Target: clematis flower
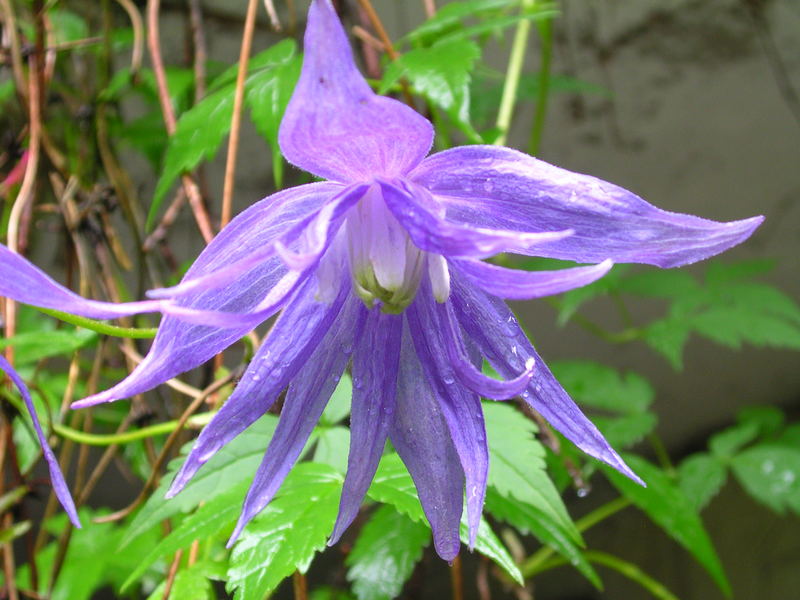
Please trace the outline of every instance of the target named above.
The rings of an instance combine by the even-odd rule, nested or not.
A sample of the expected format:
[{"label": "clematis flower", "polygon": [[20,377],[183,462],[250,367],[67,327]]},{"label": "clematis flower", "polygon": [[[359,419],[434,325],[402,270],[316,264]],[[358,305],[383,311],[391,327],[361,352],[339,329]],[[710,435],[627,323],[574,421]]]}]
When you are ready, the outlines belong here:
[{"label": "clematis flower", "polygon": [[[199,437],[167,494],[174,497],[213,454],[262,416],[286,390],[280,420],[247,495],[230,543],[270,501],[303,449],[343,371],[352,365],[351,443],[338,516],[330,542],[335,543],[355,517],[389,439],[413,477],[439,556],[451,560],[459,550],[459,525],[465,498],[470,543],[474,542],[484,500],[489,460],[480,397],[502,400],[520,396],[562,434],[587,453],[640,482],[566,393],[531,345],[503,299],[532,299],[583,286],[603,276],[616,261],[675,267],[711,257],[747,239],[763,217],[723,223],[662,211],[625,189],[589,176],[569,172],[505,147],[463,146],[428,156],[434,133],[431,123],[403,103],[374,94],[357,69],[345,33],[329,0],[313,0],[308,17],[302,73],[280,128],[279,143],[286,160],[324,180],[275,193],[241,213],[209,244],[176,287],[151,291],[151,300],[122,306],[84,300],[61,287],[23,259],[4,249],[0,254],[0,293],[21,301],[102,319],[147,310],[165,314],[149,354],[128,377],[113,387],[72,405],[86,407],[144,392],[214,356],[278,311],[277,320],[232,394]],[[501,252],[565,259],[590,265],[544,272],[519,272],[481,261]],[[505,380],[495,380],[480,372],[485,358]]]}]

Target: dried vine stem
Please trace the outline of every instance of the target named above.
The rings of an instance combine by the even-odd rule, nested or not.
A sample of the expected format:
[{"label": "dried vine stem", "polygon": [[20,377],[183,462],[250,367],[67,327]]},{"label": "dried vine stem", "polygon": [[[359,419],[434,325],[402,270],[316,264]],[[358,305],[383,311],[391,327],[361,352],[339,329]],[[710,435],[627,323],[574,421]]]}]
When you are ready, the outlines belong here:
[{"label": "dried vine stem", "polygon": [[[160,46],[158,21],[160,5],[160,0],[148,0],[147,9],[148,47],[150,54],[158,90],[159,101],[168,135],[172,137],[176,128],[176,120],[170,98]],[[213,228],[198,187],[193,178],[188,174],[184,173],[181,177],[184,190],[187,196],[196,222],[205,242],[209,243],[214,236]]]},{"label": "dried vine stem", "polygon": [[224,182],[220,228],[224,228],[230,221],[232,213],[232,204],[236,166],[244,99],[245,86],[256,18],[257,0],[249,0],[245,19],[234,98],[234,106],[232,115]]},{"label": "dried vine stem", "polygon": [[273,0],[264,0],[264,5],[270,21],[272,28],[277,32],[282,31],[282,26],[279,19],[277,12],[274,5]]},{"label": "dried vine stem", "polygon": [[126,12],[131,23],[134,38],[133,41],[133,47],[131,59],[131,71],[134,75],[138,73],[141,67],[143,54],[144,30],[143,21],[141,15],[132,0],[115,0]]},{"label": "dried vine stem", "polygon": [[435,0],[423,0],[424,7],[427,18],[431,18],[435,16],[436,10]]}]

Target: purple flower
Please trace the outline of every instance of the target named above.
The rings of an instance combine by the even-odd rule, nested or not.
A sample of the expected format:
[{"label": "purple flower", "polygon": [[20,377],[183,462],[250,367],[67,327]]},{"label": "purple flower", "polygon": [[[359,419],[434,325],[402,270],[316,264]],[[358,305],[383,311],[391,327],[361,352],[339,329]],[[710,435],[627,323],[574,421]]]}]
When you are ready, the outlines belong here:
[{"label": "purple flower", "polygon": [[[580,449],[639,481],[564,391],[533,348],[502,299],[535,298],[585,285],[604,275],[615,262],[637,262],[672,268],[707,258],[745,240],[762,221],[761,216],[728,224],[662,211],[622,188],[589,176],[572,173],[505,147],[464,146],[428,156],[434,133],[430,123],[406,105],[374,94],[355,66],[346,35],[329,1],[313,0],[309,13],[303,70],[280,129],[280,146],[288,161],[328,181],[298,186],[272,195],[244,211],[209,244],[177,287],[150,292],[151,301],[121,305],[87,301],[71,293],[7,249],[0,250],[0,293],[24,302],[102,319],[142,311],[162,311],[165,315],[149,354],[130,376],[110,389],[74,404],[80,408],[139,394],[209,359],[280,310],[280,315],[232,395],[201,434],[168,492],[175,496],[212,455],[263,415],[288,387],[280,421],[251,486],[231,541],[272,499],[303,448],[343,371],[352,364],[351,444],[338,519],[330,543],[334,543],[356,516],[388,438],[404,461],[416,485],[439,555],[448,560],[457,555],[464,493],[471,543],[475,538],[485,495],[488,455],[480,398],[506,399],[520,396]],[[519,272],[480,261],[502,251],[595,264],[557,271]],[[480,367],[484,357],[506,380],[486,378]],[[53,476],[63,501],[67,488]]]}]

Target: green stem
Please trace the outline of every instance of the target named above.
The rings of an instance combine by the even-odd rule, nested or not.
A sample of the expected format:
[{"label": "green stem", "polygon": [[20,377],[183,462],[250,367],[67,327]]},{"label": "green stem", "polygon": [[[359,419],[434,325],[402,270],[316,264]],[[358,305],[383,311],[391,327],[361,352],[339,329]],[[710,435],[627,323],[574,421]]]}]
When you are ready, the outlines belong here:
[{"label": "green stem", "polygon": [[[518,88],[527,47],[531,23],[529,19],[522,19],[517,26],[512,46],[501,99],[496,125],[500,132],[494,143],[501,146],[505,145],[510,127],[516,102]],[[521,0],[521,9],[523,13],[534,5],[534,0]]]},{"label": "green stem", "polygon": [[552,19],[545,19],[539,24],[541,57],[535,113],[528,149],[528,153],[534,156],[538,154],[546,115],[549,92],[552,56],[553,37],[552,32]]},{"label": "green stem", "polygon": [[[607,553],[598,551],[587,551],[583,553],[587,560],[593,563],[607,567],[634,581],[660,600],[678,600],[678,598],[663,585],[640,569],[637,565]],[[547,562],[547,570],[569,564],[569,561],[561,557],[555,557]]]},{"label": "green stem", "polygon": [[[60,424],[54,424],[53,429],[58,435],[78,443],[94,446],[106,446],[130,443],[147,438],[170,433],[178,427],[179,420],[173,420],[136,430],[115,434],[94,434],[76,430]],[[210,411],[192,417],[187,421],[187,425],[198,427],[206,425],[215,413]]]},{"label": "green stem", "polygon": [[676,475],[676,471],[663,442],[657,434],[652,433],[647,437],[652,447],[661,466],[667,474],[673,477]]},{"label": "green stem", "polygon": [[156,336],[157,328],[129,328],[110,325],[101,321],[87,318],[56,310],[39,307],[33,307],[40,311],[65,322],[106,335],[125,338],[140,339],[152,338]]},{"label": "green stem", "polygon": [[[612,516],[621,510],[631,505],[631,501],[621,496],[599,507],[575,522],[576,527],[579,532],[584,532],[598,523]],[[549,546],[543,546],[520,566],[520,570],[524,578],[529,578],[540,572],[552,567],[549,566],[552,561],[558,558],[553,556],[556,550]]]}]

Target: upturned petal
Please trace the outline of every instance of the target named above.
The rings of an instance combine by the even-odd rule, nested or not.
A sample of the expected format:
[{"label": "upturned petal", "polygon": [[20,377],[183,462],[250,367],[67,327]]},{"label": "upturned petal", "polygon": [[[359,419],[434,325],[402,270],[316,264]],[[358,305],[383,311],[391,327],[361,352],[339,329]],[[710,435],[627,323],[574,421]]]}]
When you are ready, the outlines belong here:
[{"label": "upturned petal", "polygon": [[279,316],[269,334],[253,358],[248,368],[229,399],[203,430],[173,482],[167,496],[172,497],[182,489],[201,466],[211,458],[216,452],[268,411],[280,394],[299,373],[339,315],[349,293],[349,285],[342,285],[336,299],[330,304],[315,302],[315,282],[308,282],[295,296]]},{"label": "upturned petal", "polygon": [[37,437],[49,470],[51,481],[55,494],[74,526],[80,528],[81,526],[75,505],[56,458],[41,427],[33,402],[26,384],[7,360],[0,354],[0,369],[9,377],[20,392],[31,419]]},{"label": "upturned petal", "polygon": [[574,230],[574,235],[552,243],[539,245],[523,253],[587,263],[597,263],[609,258],[615,262],[635,262],[671,267],[692,263],[717,254],[747,239],[764,219],[760,217],[725,223],[660,210],[623,188],[590,176],[570,172],[511,149],[491,146],[464,146],[432,155],[420,164],[409,177],[418,184],[428,188],[438,201],[445,206],[448,220],[465,225],[527,232],[552,231],[569,228]]},{"label": "upturned petal", "polygon": [[[236,217],[203,251],[184,277],[184,283],[223,271],[228,264],[246,260],[248,256],[268,246],[298,223],[312,216],[344,188],[340,184],[320,183],[303,186],[275,194],[255,204]],[[211,327],[209,319],[196,324],[167,315],[162,321],[149,353],[127,378],[111,388],[73,404],[73,408],[80,408],[131,396],[148,390],[183,372],[198,366],[241,338],[257,324],[251,319],[234,328]],[[217,286],[206,280],[203,285],[182,291],[175,301],[182,307],[195,313],[199,311],[238,313],[248,313],[263,305],[270,292],[278,286],[280,302],[275,302],[272,312],[259,311],[259,316],[263,321],[280,308],[286,295],[294,289],[296,282],[286,286],[286,278],[291,276],[280,258],[274,255],[237,274],[236,285]]]},{"label": "upturned petal", "polygon": [[354,335],[360,330],[356,317],[361,306],[359,299],[351,297],[329,332],[322,340],[306,364],[291,383],[276,429],[246,497],[239,520],[228,542],[228,547],[232,546],[246,524],[270,502],[278,490],[285,477],[301,453],[313,429],[320,417],[350,357],[342,348],[342,344],[352,344]]},{"label": "upturned petal", "polygon": [[403,320],[402,316],[385,314],[378,308],[369,310],[361,304],[359,321],[364,323],[364,331],[354,349],[352,370],[353,382],[350,423],[350,445],[347,471],[343,487],[338,517],[328,545],[335,544],[358,513],[361,503],[377,469],[394,415]]},{"label": "upturned petal", "polygon": [[387,206],[397,220],[401,223],[416,246],[426,251],[450,257],[487,257],[503,252],[523,252],[532,246],[564,239],[574,233],[567,227],[558,231],[524,232],[507,229],[468,225],[455,222],[445,217],[444,206],[439,204],[425,188],[406,183],[397,184],[382,182],[381,186]]},{"label": "upturned petal", "polygon": [[406,466],[415,484],[421,504],[432,530],[435,550],[441,558],[450,561],[457,556],[460,545],[459,528],[463,506],[464,474],[436,396],[426,378],[416,354],[408,327],[404,328],[401,352],[397,399],[393,422],[390,428],[390,440]]},{"label": "upturned petal", "polygon": [[320,177],[341,182],[369,181],[376,176],[396,177],[413,168],[429,151],[433,138],[433,129],[428,121],[409,107],[395,100],[374,94],[356,67],[347,37],[329,0],[314,0],[310,7],[305,37],[305,54],[301,75],[280,127],[279,141],[282,152],[289,162]]},{"label": "upturned petal", "polygon": [[452,259],[451,263],[465,279],[489,294],[506,299],[532,299],[560,293],[586,285],[599,279],[609,271],[613,265],[613,261],[607,260],[597,265],[556,270],[532,272],[510,269],[475,260]]},{"label": "upturned petal", "polygon": [[467,510],[470,549],[474,546],[484,501],[488,474],[489,459],[483,414],[479,396],[463,386],[457,381],[453,368],[442,349],[446,343],[435,310],[436,303],[431,293],[429,285],[423,285],[414,302],[407,311],[408,322],[415,349],[430,387],[438,401],[465,476]]},{"label": "upturned petal", "polygon": [[536,352],[519,326],[513,314],[502,300],[486,295],[470,283],[463,281],[461,277],[453,277],[453,289],[451,299],[458,321],[483,355],[501,375],[510,376],[520,372],[530,357],[536,361],[534,376],[522,398],[554,427],[584,452],[608,464],[638,483],[644,484],[631,470],[611,447],[596,427],[589,421],[555,378]]}]

